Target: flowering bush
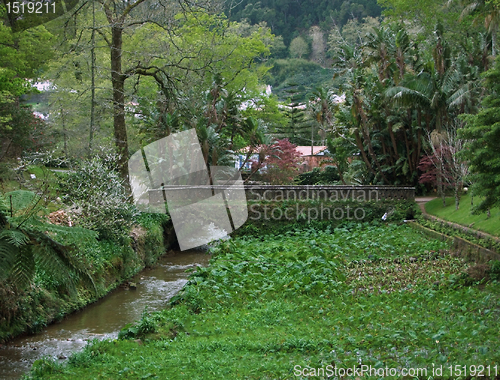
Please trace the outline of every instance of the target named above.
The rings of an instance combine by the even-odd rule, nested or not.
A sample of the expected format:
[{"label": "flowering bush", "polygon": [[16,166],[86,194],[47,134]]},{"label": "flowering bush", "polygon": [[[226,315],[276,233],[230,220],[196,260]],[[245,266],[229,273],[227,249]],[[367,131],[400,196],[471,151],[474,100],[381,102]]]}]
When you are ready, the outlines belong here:
[{"label": "flowering bush", "polygon": [[116,168],[117,156],[112,153],[106,153],[80,162],[74,171],[70,172],[62,185],[65,192],[63,200],[70,208],[72,219],[78,225],[99,232],[99,239],[120,239],[128,236],[130,230],[139,212],[130,202],[121,178]]}]

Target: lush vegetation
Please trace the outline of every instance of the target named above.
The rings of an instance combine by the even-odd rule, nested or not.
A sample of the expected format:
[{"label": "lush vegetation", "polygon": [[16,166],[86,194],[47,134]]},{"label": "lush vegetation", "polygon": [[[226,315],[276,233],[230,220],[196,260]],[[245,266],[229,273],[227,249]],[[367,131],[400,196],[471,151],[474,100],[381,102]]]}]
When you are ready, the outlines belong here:
[{"label": "lush vegetation", "polygon": [[[39,166],[31,166],[19,173],[23,183],[16,184],[26,189],[17,189],[0,194],[0,306],[0,340],[3,341],[22,332],[37,332],[49,323],[98,299],[145,266],[151,265],[165,252],[166,246],[164,235],[169,219],[166,215],[139,215],[123,196],[119,180],[112,181],[120,176],[110,168],[105,166],[105,158],[94,157],[69,173],[53,173]],[[63,200],[57,195],[63,191],[67,194]],[[9,181],[10,187],[17,182]],[[81,201],[85,199],[91,199],[86,203]]]},{"label": "lush vegetation", "polygon": [[144,315],[135,325],[125,327],[120,334],[123,340],[112,342],[96,342],[71,358],[66,367],[45,359],[35,364],[31,377],[57,379],[77,377],[92,379],[96,376],[142,378],[286,378],[294,375],[295,366],[317,368],[336,365],[339,369],[362,364],[377,367],[408,367],[432,369],[432,363],[446,367],[456,363],[490,365],[499,361],[496,345],[499,338],[496,323],[500,314],[498,284],[500,268],[497,262],[484,267],[471,267],[461,259],[450,255],[445,243],[429,239],[404,225],[348,224],[336,229],[291,229],[286,233],[269,236],[263,241],[259,235],[250,235],[222,243],[214,249],[209,268],[198,268],[183,291],[172,300],[173,308],[157,313]]},{"label": "lush vegetation", "polygon": [[[284,137],[298,145],[326,145],[328,140],[336,140],[335,155],[342,150],[348,163],[336,183],[414,185],[423,193],[435,187],[443,197],[447,188],[453,189],[457,208],[463,185],[471,185],[486,196],[478,212],[492,207],[497,183],[487,184],[488,172],[496,168],[496,145],[479,155],[483,132],[494,124],[496,116],[495,60],[497,49],[497,2],[443,1],[414,4],[408,1],[313,2],[297,6],[288,1],[200,2],[187,8],[181,1],[148,14],[142,1],[127,8],[111,7],[106,1],[86,2],[72,21],[62,18],[22,31],[15,27],[16,20],[6,17],[0,33],[8,43],[2,46],[2,88],[0,126],[7,137],[3,143],[3,159],[14,158],[33,149],[53,149],[56,157],[69,161],[90,154],[103,145],[117,149],[117,171],[126,179],[128,157],[147,143],[181,130],[195,128],[202,145],[206,146],[204,156],[207,165],[225,165],[234,160],[233,154],[245,147],[250,155]],[[20,77],[49,81],[44,100],[47,121],[29,122],[30,114],[19,101],[31,90],[28,83]],[[278,96],[263,93],[265,84],[272,84]],[[36,40],[55,49],[37,49]],[[439,15],[437,22],[431,21],[433,13]]]},{"label": "lush vegetation", "polygon": [[[248,1],[87,0],[80,3],[65,1],[69,13],[39,18],[11,14],[4,0],[0,7],[0,340],[24,331],[33,331],[106,293],[120,281],[153,261],[162,253],[170,216],[140,214],[131,201],[127,162],[130,156],[149,144],[177,132],[195,128],[206,167],[239,165],[246,181],[280,184],[410,185],[420,194],[437,191],[444,209],[430,203],[428,211],[498,235],[497,210],[499,203],[499,97],[500,61],[498,55],[499,1],[452,0]],[[181,368],[181,375],[196,377],[195,371],[221,377],[291,377],[294,363],[304,365],[370,363],[377,365],[498,362],[493,322],[498,314],[498,263],[472,268],[459,259],[443,253],[446,247],[401,226],[378,226],[380,219],[397,222],[417,215],[413,202],[374,202],[363,205],[364,225],[341,226],[342,221],[251,220],[235,234],[238,238],[216,248],[212,267],[197,271],[173,308],[125,328],[122,337],[156,338],[140,347],[129,341],[99,343],[73,358],[63,377],[88,366],[87,377],[101,371],[129,377],[160,377],[167,368]],[[293,145],[327,146],[322,166],[299,176],[301,160]],[[44,361],[36,365],[34,374],[62,371],[57,365]],[[281,212],[292,205],[286,202],[267,204],[251,204],[258,212],[269,206]],[[138,352],[152,355],[148,366],[136,364]],[[463,234],[427,220],[426,226],[454,234]],[[475,198],[473,208],[462,194],[465,186]],[[446,205],[446,196],[453,194],[455,212]],[[346,202],[340,206],[356,208],[358,203]],[[497,249],[496,241],[480,243]]]},{"label": "lush vegetation", "polygon": [[314,26],[319,26],[324,29],[330,29],[332,24],[343,26],[351,19],[362,19],[368,16],[375,17],[380,16],[382,10],[375,0],[333,1],[322,1],[314,0],[298,3],[287,0],[263,0],[257,1],[246,0],[239,2],[226,2],[226,13],[230,15],[233,20],[247,19],[254,24],[265,22],[271,29],[274,34],[284,36],[284,42],[288,45],[294,36],[301,32],[308,31]]}]

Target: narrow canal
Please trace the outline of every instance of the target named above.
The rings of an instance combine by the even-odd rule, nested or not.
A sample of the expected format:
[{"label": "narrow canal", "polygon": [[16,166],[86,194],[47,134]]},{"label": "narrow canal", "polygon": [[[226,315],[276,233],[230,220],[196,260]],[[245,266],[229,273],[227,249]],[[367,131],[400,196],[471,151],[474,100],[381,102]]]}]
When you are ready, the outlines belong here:
[{"label": "narrow canal", "polygon": [[137,283],[137,289],[118,288],[104,298],[81,311],[68,316],[60,322],[48,326],[39,334],[17,338],[0,347],[0,379],[18,379],[31,368],[32,363],[39,358],[49,356],[61,361],[70,356],[72,352],[80,350],[86,345],[88,340],[99,339],[116,338],[121,328],[125,325],[141,318],[143,310],[147,306],[149,311],[159,310],[166,307],[169,299],[173,296],[186,284],[189,273],[185,270],[199,266],[207,266],[210,257],[205,251],[194,251],[177,252],[161,259],[155,267],[143,271],[129,281]]}]

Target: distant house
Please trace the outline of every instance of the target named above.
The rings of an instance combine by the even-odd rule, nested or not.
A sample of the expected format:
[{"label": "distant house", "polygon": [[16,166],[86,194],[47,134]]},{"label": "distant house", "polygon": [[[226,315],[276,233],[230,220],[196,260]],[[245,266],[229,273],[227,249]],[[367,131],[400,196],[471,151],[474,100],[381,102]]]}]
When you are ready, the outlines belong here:
[{"label": "distant house", "polygon": [[[245,149],[241,151],[236,153],[235,158],[236,156],[235,163],[235,168],[240,169],[245,161],[245,160],[247,156]],[[252,161],[258,161],[258,153],[253,153],[243,167],[243,170],[250,170],[252,165]]]},{"label": "distant house", "polygon": [[[299,153],[302,162],[299,171],[301,173],[309,171],[321,165],[321,162],[328,158],[324,153],[328,153],[326,146],[313,146],[312,155],[311,152],[311,146],[297,146],[296,149]],[[235,167],[239,169],[242,165],[246,158],[246,153],[249,148],[245,148],[236,154]],[[258,161],[258,153],[254,153],[249,159],[244,166],[244,169],[250,170],[251,168],[252,161]]]},{"label": "distant house", "polygon": [[328,158],[325,154],[328,152],[326,146],[313,146],[311,151],[311,146],[297,146],[296,150],[301,154],[302,164],[300,168],[300,173],[308,172],[315,168],[320,166],[322,162]]}]

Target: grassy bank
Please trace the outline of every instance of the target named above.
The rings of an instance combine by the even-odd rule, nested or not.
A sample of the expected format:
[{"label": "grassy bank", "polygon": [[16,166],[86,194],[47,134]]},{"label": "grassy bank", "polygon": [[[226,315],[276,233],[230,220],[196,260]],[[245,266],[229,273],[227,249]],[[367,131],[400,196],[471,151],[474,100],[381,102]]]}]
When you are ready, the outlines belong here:
[{"label": "grassy bank", "polygon": [[[425,204],[425,208],[427,213],[451,222],[457,223],[464,226],[469,226],[474,229],[482,231],[498,237],[500,237],[500,208],[495,208],[490,211],[491,215],[489,219],[486,213],[475,215],[471,215],[471,202],[470,195],[465,195],[461,198],[459,210],[455,210],[455,200],[451,197],[446,199],[446,207],[443,207],[441,199],[437,198]],[[478,202],[477,196],[475,201]]]},{"label": "grassy bank", "polygon": [[91,270],[89,274],[93,277],[94,284],[82,281],[77,283],[76,289],[68,288],[64,280],[39,270],[36,272],[32,285],[26,289],[20,289],[8,282],[0,282],[0,343],[24,332],[31,333],[38,332],[48,324],[61,319],[67,314],[80,309],[102,297],[146,266],[151,265],[166,251],[164,226],[168,219],[165,215],[142,214],[139,218],[139,223],[132,231],[131,238],[121,241],[99,240],[93,239],[79,246],[74,255],[80,260],[91,263]]},{"label": "grassy bank", "polygon": [[229,378],[281,379],[315,375],[329,369],[368,365],[378,368],[425,368],[431,377],[433,365],[444,367],[443,374],[449,378],[449,365],[490,365],[490,374],[500,362],[497,344],[500,338],[497,322],[500,316],[498,279],[500,270],[498,264],[472,269],[462,259],[449,255],[445,243],[431,240],[404,225],[365,224],[345,225],[335,229],[300,228],[281,234],[244,236],[221,244],[215,249],[210,267],[197,269],[182,292],[172,300],[173,307],[160,313],[146,314],[135,324],[124,328],[118,341],[96,342],[71,358],[65,367],[47,359],[35,363],[31,378],[58,379],[123,378],[127,379],[166,378],[212,379]]}]

